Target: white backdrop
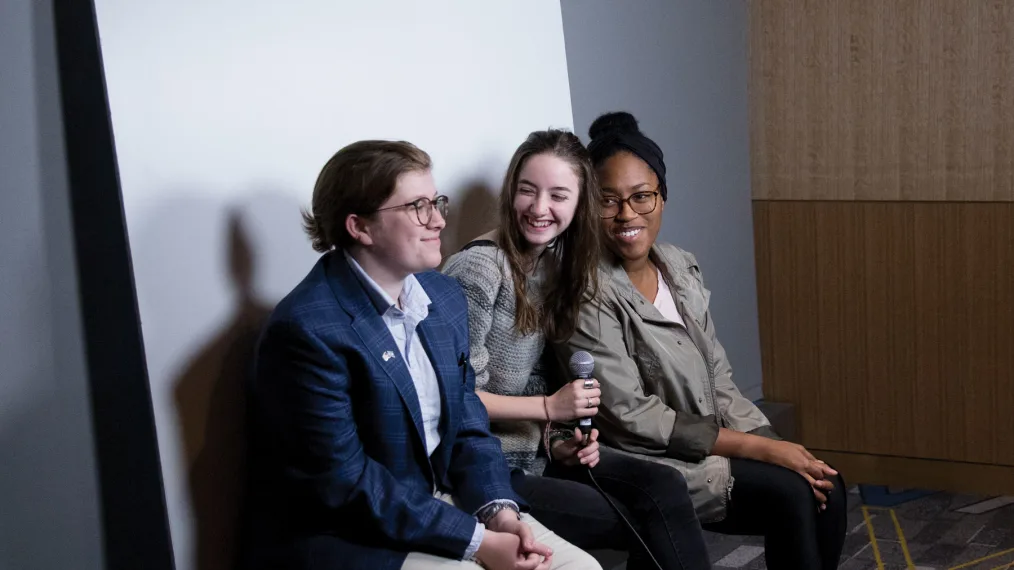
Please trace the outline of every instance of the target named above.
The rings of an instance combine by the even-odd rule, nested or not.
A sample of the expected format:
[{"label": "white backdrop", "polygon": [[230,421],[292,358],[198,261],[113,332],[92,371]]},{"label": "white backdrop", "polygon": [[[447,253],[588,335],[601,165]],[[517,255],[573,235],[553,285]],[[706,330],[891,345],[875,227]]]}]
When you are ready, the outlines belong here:
[{"label": "white backdrop", "polygon": [[[172,530],[178,568],[211,568],[211,553],[196,563],[203,539],[211,550],[229,538],[223,529],[199,528],[197,512],[210,521],[223,516],[207,502],[227,490],[229,439],[240,367],[262,314],[302,278],[317,258],[300,229],[299,207],[309,204],[314,179],[323,163],[341,146],[364,137],[411,140],[433,156],[438,189],[452,197],[452,215],[445,242],[453,248],[489,225],[484,211],[513,151],[530,130],[573,125],[559,1],[444,1],[222,0],[97,0],[96,5]],[[240,296],[230,266],[238,276],[252,271],[252,293]]]}]

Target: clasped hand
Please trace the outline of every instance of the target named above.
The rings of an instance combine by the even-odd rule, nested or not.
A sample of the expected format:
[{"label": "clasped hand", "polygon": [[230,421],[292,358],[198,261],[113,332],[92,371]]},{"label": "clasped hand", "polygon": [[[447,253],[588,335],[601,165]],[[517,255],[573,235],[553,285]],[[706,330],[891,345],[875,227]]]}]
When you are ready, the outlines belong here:
[{"label": "clasped hand", "polygon": [[478,561],[488,570],[547,570],[551,567],[553,551],[548,547],[536,541],[529,525],[523,521],[519,520],[517,514],[511,510],[502,510],[486,523],[486,531],[477,554]]},{"label": "clasped hand", "polygon": [[839,474],[824,462],[815,457],[801,445],[785,441],[768,440],[763,460],[795,471],[805,478],[811,486],[818,501],[820,510],[826,509],[827,495],[835,486],[828,478]]}]

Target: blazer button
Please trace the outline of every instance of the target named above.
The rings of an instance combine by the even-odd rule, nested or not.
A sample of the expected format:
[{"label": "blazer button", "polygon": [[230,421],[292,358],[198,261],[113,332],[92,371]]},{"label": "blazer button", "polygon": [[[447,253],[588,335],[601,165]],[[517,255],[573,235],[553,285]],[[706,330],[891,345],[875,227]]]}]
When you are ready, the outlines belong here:
[{"label": "blazer button", "polygon": [[713,479],[709,477],[707,480],[707,483],[712,483]]},{"label": "blazer button", "polygon": [[681,346],[682,345],[682,341],[680,339],[679,341],[678,339],[677,344]]},{"label": "blazer button", "polygon": [[699,398],[699,403],[703,403],[703,398]]}]

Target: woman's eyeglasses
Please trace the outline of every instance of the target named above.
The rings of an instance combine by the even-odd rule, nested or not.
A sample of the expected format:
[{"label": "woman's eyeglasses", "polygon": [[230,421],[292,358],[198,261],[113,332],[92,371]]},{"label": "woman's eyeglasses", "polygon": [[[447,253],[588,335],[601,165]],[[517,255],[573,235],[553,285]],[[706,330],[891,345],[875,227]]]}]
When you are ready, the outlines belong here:
[{"label": "woman's eyeglasses", "polygon": [[644,215],[649,214],[654,211],[657,206],[657,201],[660,191],[656,191],[637,192],[624,199],[614,196],[606,196],[601,199],[601,205],[600,216],[605,219],[615,218],[623,210],[624,204],[628,204],[632,211],[640,215]]}]

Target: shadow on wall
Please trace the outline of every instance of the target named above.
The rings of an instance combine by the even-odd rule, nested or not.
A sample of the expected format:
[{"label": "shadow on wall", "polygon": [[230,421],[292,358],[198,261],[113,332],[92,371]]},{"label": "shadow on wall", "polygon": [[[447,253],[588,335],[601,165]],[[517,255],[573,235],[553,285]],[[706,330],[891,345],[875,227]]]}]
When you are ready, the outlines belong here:
[{"label": "shadow on wall", "polygon": [[497,208],[498,192],[492,189],[485,181],[475,180],[465,185],[464,189],[458,192],[452,201],[446,227],[442,233],[442,255],[445,260],[475,238],[494,229],[497,225]]},{"label": "shadow on wall", "polygon": [[227,261],[235,302],[231,317],[216,336],[193,357],[172,384],[188,474],[191,504],[195,517],[195,566],[196,570],[229,569],[235,564],[245,476],[245,384],[259,333],[272,307],[257,297],[253,286],[256,258],[241,216],[234,210],[229,217],[227,231]]},{"label": "shadow on wall", "polygon": [[165,198],[129,216],[132,257],[163,468],[163,478],[177,566],[181,570],[230,570],[235,556],[245,478],[244,465],[245,410],[243,385],[262,323],[277,300],[300,281],[318,258],[302,230],[298,197],[270,186],[247,188],[233,200],[214,190],[179,187],[160,190]]}]

